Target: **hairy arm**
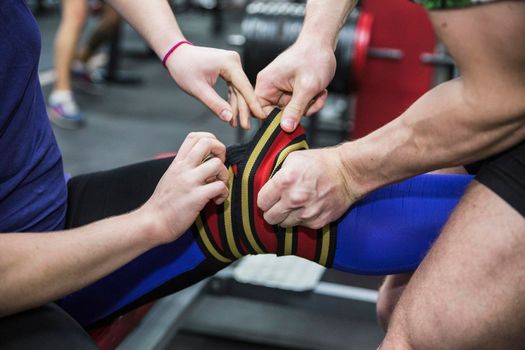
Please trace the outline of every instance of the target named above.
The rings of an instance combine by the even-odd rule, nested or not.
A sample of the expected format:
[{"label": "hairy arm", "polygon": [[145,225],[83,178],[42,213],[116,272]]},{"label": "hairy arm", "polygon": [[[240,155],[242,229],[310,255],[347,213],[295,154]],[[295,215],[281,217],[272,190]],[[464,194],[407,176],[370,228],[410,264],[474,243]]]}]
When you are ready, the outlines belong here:
[{"label": "hairy arm", "polygon": [[285,226],[302,225],[317,229],[339,218],[356,200],[377,188],[421,173],[471,162],[498,153],[525,139],[525,20],[525,3],[508,1],[458,10],[431,12],[431,18],[438,32],[462,71],[461,78],[440,85],[424,95],[394,121],[361,139],[332,148],[300,151],[290,154],[279,171],[261,190],[258,197],[258,205],[265,213],[267,223]]},{"label": "hairy arm", "polygon": [[462,72],[461,78],[442,84],[425,94],[397,119],[360,140],[345,144],[339,148],[345,165],[349,191],[353,196],[358,197],[380,186],[422,173],[441,168],[469,163],[500,152],[523,140],[525,136],[525,21],[525,2],[502,2],[467,9],[431,12],[430,16],[438,34],[447,46]]}]

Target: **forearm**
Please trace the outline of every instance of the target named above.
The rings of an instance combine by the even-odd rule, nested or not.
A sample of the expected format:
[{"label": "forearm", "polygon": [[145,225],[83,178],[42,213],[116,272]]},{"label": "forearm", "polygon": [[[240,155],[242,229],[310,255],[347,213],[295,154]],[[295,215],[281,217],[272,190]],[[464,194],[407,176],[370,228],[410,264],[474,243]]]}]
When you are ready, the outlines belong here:
[{"label": "forearm", "polygon": [[103,220],[73,230],[45,233],[12,233],[0,234],[0,316],[20,311],[57,299],[89,284],[108,274],[159,243],[154,233],[154,226],[146,215],[135,212]]},{"label": "forearm", "polygon": [[158,57],[162,58],[174,43],[181,40],[185,40],[184,36],[178,25],[172,10],[167,0],[152,0],[148,1],[130,0],[107,0],[137,31],[149,44],[156,53]]},{"label": "forearm", "polygon": [[297,42],[314,42],[317,46],[328,45],[335,50],[336,45],[339,32],[345,22],[348,15],[357,3],[357,0],[308,0],[306,8],[306,12],[304,24]]},{"label": "forearm", "polygon": [[525,104],[522,98],[525,88],[517,86],[510,86],[474,88],[465,84],[461,78],[438,86],[423,96],[398,118],[362,139],[340,146],[350,183],[355,184],[358,189],[357,197],[384,185],[440,168],[466,164],[489,156],[509,148],[525,138]]}]

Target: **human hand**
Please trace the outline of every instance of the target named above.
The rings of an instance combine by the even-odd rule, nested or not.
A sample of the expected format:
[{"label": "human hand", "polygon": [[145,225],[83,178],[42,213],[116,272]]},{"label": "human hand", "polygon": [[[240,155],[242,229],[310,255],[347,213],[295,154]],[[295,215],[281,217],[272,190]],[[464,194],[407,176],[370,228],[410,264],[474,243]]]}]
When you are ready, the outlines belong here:
[{"label": "human hand", "polygon": [[[200,100],[204,104],[221,119],[229,123],[233,127],[237,127],[237,118],[239,118],[241,127],[246,129],[250,128],[250,115],[252,114],[256,117],[262,119],[266,117],[257,99],[252,86],[242,69],[240,57],[237,52],[211,48],[188,45],[182,45],[166,60],[166,66],[172,77],[184,91]],[[213,88],[219,76],[223,78],[228,86],[228,102],[221,98]]]},{"label": "human hand", "polygon": [[340,147],[327,148],[292,152],[287,158],[282,167],[262,188],[258,196],[257,204],[264,213],[264,218],[269,224],[287,227],[299,225],[317,229],[339,218],[360,196],[351,187],[351,176],[346,172],[342,160]]},{"label": "human hand", "polygon": [[277,58],[258,74],[256,83],[255,92],[263,108],[277,106],[284,109],[281,124],[283,130],[291,132],[297,127],[303,115],[311,115],[317,112],[324,106],[327,96],[326,88],[334,76],[336,68],[336,61],[332,46],[323,47],[306,41],[298,40],[295,44],[281,54]]},{"label": "human hand", "polygon": [[194,221],[199,213],[211,199],[217,204],[221,204],[228,197],[228,172],[224,164],[226,151],[225,146],[210,133],[196,132],[188,135],[181,146],[176,157],[159,182],[153,194],[140,210],[148,217],[154,218],[157,236],[164,243],[177,239]]}]

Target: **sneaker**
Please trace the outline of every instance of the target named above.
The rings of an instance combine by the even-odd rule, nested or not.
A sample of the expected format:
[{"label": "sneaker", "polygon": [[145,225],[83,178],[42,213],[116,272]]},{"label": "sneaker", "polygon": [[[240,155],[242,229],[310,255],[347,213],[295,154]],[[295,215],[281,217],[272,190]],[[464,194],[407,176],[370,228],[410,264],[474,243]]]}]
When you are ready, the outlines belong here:
[{"label": "sneaker", "polygon": [[98,95],[102,95],[102,86],[105,82],[104,77],[100,69],[89,69],[86,65],[77,61],[72,64],[71,72],[75,88],[80,90],[89,94]]},{"label": "sneaker", "polygon": [[50,96],[48,104],[48,112],[50,121],[56,126],[67,129],[79,129],[85,125],[85,120],[83,114],[79,112],[78,107],[74,99],[71,91],[53,91]]}]

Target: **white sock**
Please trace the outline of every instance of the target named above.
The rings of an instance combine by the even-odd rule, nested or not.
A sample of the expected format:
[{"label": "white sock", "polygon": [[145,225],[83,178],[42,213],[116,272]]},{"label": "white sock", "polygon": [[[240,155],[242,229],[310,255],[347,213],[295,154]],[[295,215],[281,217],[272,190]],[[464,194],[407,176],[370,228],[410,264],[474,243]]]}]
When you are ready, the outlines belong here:
[{"label": "white sock", "polygon": [[72,71],[80,73],[84,73],[88,72],[88,69],[86,65],[82,62],[78,60],[75,60],[72,64]]},{"label": "white sock", "polygon": [[52,105],[60,104],[63,108],[65,114],[78,114],[79,110],[74,98],[73,94],[71,90],[55,90],[50,93],[49,99],[49,103]]}]

